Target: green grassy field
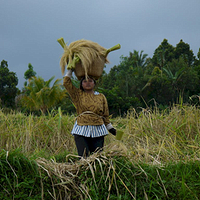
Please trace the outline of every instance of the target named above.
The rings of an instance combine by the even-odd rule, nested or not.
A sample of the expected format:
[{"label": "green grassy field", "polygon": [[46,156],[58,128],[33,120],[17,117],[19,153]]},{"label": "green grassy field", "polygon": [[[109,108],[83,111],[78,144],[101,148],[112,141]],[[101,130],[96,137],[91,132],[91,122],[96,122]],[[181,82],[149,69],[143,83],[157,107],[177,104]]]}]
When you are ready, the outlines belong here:
[{"label": "green grassy field", "polygon": [[200,110],[192,106],[182,106],[178,105],[160,112],[156,109],[153,110],[143,109],[139,114],[132,110],[125,116],[111,119],[113,126],[125,132],[121,141],[116,140],[114,136],[110,135],[106,136],[104,152],[93,154],[87,159],[78,159],[76,149],[73,137],[70,133],[75,120],[75,116],[62,115],[61,111],[55,111],[46,116],[37,117],[32,115],[26,116],[21,113],[14,113],[6,114],[0,109],[0,145],[1,149],[0,156],[0,199],[115,199],[199,199],[200,197],[200,153],[199,149],[200,141]]}]

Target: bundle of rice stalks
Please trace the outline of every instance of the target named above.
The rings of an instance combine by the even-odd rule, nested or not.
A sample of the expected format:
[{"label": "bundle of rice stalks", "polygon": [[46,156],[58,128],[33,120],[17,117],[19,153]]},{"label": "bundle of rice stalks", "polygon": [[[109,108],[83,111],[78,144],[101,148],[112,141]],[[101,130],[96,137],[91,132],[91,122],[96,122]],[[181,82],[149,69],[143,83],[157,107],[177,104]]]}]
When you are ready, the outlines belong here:
[{"label": "bundle of rice stalks", "polygon": [[60,63],[62,74],[64,74],[65,68],[67,64],[67,69],[69,69],[74,70],[75,74],[79,80],[84,76],[91,76],[96,79],[98,79],[101,75],[102,74],[105,63],[109,63],[109,62],[107,58],[108,53],[121,47],[119,44],[109,49],[107,49],[101,46],[97,43],[87,40],[82,39],[77,41],[72,42],[68,47],[63,38],[60,38],[57,40],[64,49],[64,52],[61,58]]},{"label": "bundle of rice stalks", "polygon": [[91,177],[90,181],[91,181],[89,185],[94,184],[96,189],[98,189],[100,183],[96,180],[97,176],[96,172],[97,173],[101,173],[101,177],[100,179],[105,181],[105,185],[108,185],[108,190],[111,190],[111,187],[117,187],[113,181],[113,177],[115,172],[116,165],[114,161],[115,157],[126,156],[127,149],[118,143],[113,144],[106,147],[104,151],[99,153],[99,152],[93,154],[89,157],[85,159],[83,158],[77,160],[77,158],[81,158],[79,156],[70,154],[66,156],[66,163],[57,163],[55,159],[47,160],[43,158],[40,158],[36,161],[39,167],[45,171],[48,175],[52,182],[53,191],[56,189],[60,191],[59,194],[62,196],[58,197],[55,193],[51,195],[56,199],[63,199],[63,196],[67,197],[67,199],[74,199],[75,196],[77,200],[78,199],[92,199],[89,193],[90,189],[87,184],[89,176]]}]

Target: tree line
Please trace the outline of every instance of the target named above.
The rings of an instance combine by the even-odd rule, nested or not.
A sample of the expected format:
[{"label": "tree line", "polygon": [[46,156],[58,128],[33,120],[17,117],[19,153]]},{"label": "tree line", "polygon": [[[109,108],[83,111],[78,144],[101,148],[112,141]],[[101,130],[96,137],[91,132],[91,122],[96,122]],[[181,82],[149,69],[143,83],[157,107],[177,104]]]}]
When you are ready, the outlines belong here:
[{"label": "tree line", "polygon": [[[139,110],[146,108],[155,106],[161,109],[168,107],[176,103],[185,103],[198,105],[200,97],[200,47],[197,56],[195,56],[189,45],[182,40],[174,47],[173,45],[169,44],[167,39],[164,39],[161,43],[155,50],[151,59],[149,56],[142,51],[141,52],[134,50],[127,56],[121,56],[119,64],[112,67],[109,73],[103,72],[102,77],[98,80],[96,88],[97,91],[104,93],[107,98],[111,115],[122,115],[132,108]],[[0,67],[0,107],[20,110],[22,112],[33,112],[37,114],[44,113],[60,107],[64,113],[74,113],[75,111],[74,107],[70,99],[62,85],[62,79],[57,79],[52,85],[53,77],[46,81],[41,77],[37,77],[32,65],[29,62],[28,69],[24,74],[25,81],[24,88],[20,91],[17,87],[18,79],[15,73],[9,71],[7,62],[3,60]],[[73,83],[78,87],[79,83],[77,79],[73,78]]]},{"label": "tree line", "polygon": [[177,103],[183,102],[196,104],[199,102],[200,88],[200,48],[196,58],[189,45],[181,40],[175,47],[168,43],[168,39],[164,39],[160,45],[155,50],[152,58],[150,58],[142,51],[140,52],[135,50],[129,53],[129,56],[121,56],[121,60],[119,65],[113,67],[108,74],[103,75],[100,82],[100,86],[108,99],[111,113],[121,114],[127,111],[131,107],[137,109],[156,106],[162,109]]}]

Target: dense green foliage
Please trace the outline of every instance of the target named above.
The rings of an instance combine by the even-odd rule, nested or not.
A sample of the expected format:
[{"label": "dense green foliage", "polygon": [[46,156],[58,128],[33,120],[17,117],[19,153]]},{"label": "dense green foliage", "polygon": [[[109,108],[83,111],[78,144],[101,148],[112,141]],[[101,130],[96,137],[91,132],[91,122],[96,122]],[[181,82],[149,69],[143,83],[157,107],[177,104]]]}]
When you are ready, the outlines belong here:
[{"label": "dense green foliage", "polygon": [[17,94],[18,90],[16,86],[17,86],[18,82],[18,79],[15,73],[9,71],[7,62],[4,60],[2,60],[0,67],[0,107],[5,107],[14,108],[15,106],[15,98]]},{"label": "dense green foliage", "polygon": [[38,168],[37,163],[33,160],[28,158],[22,154],[19,150],[15,150],[10,152],[7,152],[1,149],[0,156],[0,176],[1,174],[0,183],[0,199],[4,200],[9,199],[42,199],[42,197],[45,199],[52,199],[48,191],[52,192],[51,180],[46,177]]},{"label": "dense green foliage", "polygon": [[[176,200],[181,199],[194,199],[200,196],[200,192],[198,188],[200,184],[198,179],[200,178],[200,162],[190,162],[186,163],[182,162],[176,163],[170,163],[165,166],[148,165],[143,163],[132,163],[122,156],[122,158],[116,157],[113,161],[113,167],[110,173],[113,180],[105,180],[107,177],[102,175],[101,169],[97,162],[97,168],[95,175],[95,182],[90,170],[86,171],[81,177],[83,179],[90,189],[89,193],[93,198],[91,199],[106,199],[109,195],[110,199],[121,199],[125,200],[134,199],[152,199],[172,199]],[[109,167],[103,166],[104,173],[106,173]],[[108,183],[110,181],[110,188]]]},{"label": "dense green foliage", "polygon": [[200,62],[199,58],[200,50],[197,59],[194,55],[193,52],[190,48],[189,44],[183,42],[182,40],[174,47],[168,43],[167,39],[164,39],[160,46],[156,49],[152,58],[147,58],[147,55],[142,52],[135,51],[126,57],[122,56],[120,64],[112,68],[108,74],[105,73],[101,79],[99,85],[103,90],[108,100],[111,113],[116,114],[122,114],[127,111],[131,106],[137,109],[141,107],[145,108],[151,106],[159,106],[159,108],[163,108],[178,102],[180,99],[187,103],[198,103],[198,98],[192,98],[200,96]]}]

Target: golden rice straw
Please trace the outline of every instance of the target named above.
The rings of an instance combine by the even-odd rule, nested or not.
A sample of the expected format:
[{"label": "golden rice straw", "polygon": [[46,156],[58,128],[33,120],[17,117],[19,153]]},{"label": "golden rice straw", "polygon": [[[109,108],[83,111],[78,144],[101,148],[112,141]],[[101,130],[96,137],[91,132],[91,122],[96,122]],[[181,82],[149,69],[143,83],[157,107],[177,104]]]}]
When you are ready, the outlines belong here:
[{"label": "golden rice straw", "polygon": [[[83,67],[87,75],[87,72],[90,67],[91,67],[93,60],[100,59],[101,59],[101,56],[105,56],[105,53],[107,49],[104,48],[97,43],[87,40],[83,40],[83,39],[71,43],[68,47],[67,44],[64,48],[64,52],[61,58],[60,63],[62,74],[64,74],[66,64],[70,66],[67,66],[67,69],[74,69],[75,67],[76,66],[71,66],[73,63],[73,59],[77,58],[78,57],[81,61]],[[107,63],[109,62],[106,57],[105,59],[105,63]]]},{"label": "golden rice straw", "polygon": [[107,49],[99,45],[98,43],[83,39],[73,42],[68,46],[65,43],[63,38],[60,38],[57,40],[64,49],[64,52],[61,58],[60,63],[62,73],[63,75],[65,71],[65,67],[67,64],[67,69],[75,69],[75,65],[80,62],[82,66],[85,71],[85,76],[87,76],[87,71],[88,73],[89,69],[93,67],[92,65],[94,62],[102,62],[102,58],[105,58],[105,63],[109,63],[107,56],[109,52],[120,48],[120,45],[117,45],[109,49]]}]

